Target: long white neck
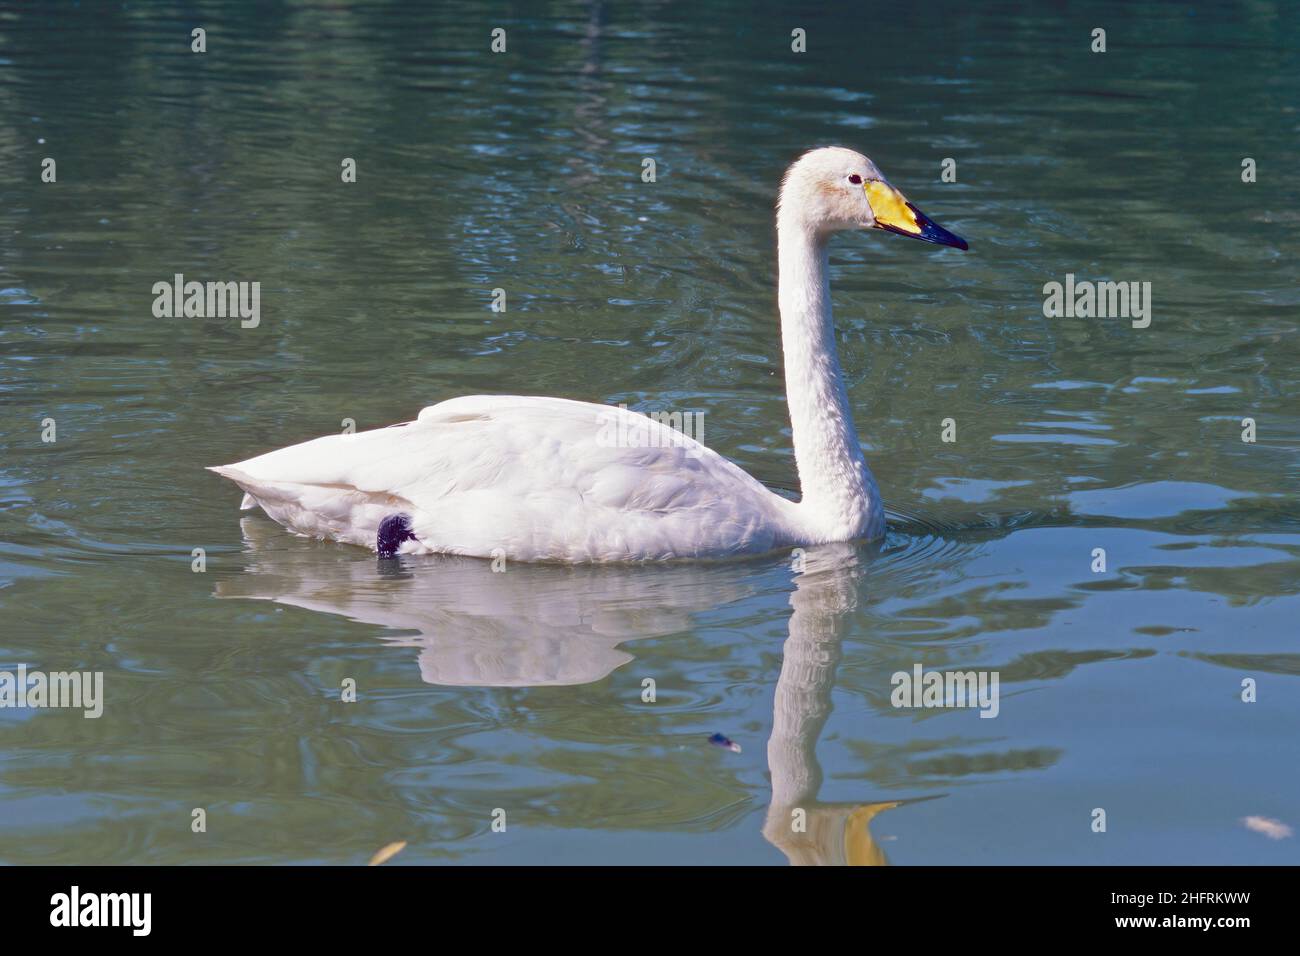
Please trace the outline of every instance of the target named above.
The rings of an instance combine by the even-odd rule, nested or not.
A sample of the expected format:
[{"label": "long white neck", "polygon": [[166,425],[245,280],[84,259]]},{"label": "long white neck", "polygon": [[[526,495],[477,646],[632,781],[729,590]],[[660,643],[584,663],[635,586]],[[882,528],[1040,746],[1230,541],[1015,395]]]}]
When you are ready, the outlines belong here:
[{"label": "long white neck", "polygon": [[832,541],[878,534],[884,523],[876,483],[864,459],[856,433],[836,349],[827,261],[827,239],[802,222],[783,218],[778,227],[779,299],[785,370],[785,381],[802,497],[800,505],[808,532],[815,540]]}]

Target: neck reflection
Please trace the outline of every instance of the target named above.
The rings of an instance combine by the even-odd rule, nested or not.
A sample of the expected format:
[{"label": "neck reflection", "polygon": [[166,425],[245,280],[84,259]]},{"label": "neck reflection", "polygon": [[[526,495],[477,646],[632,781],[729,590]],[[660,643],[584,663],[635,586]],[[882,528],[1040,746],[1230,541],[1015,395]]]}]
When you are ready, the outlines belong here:
[{"label": "neck reflection", "polygon": [[852,611],[856,608],[864,569],[859,565],[857,548],[837,544],[810,551],[804,559],[804,570],[795,578],[795,590],[789,599],[793,610],[774,697],[772,730],[767,750],[773,792],[762,834],[795,865],[883,865],[889,862],[870,834],[868,823],[879,812],[899,805],[895,802],[856,804],[818,801],[823,778],[815,747],[832,709],[832,691],[841,653],[841,644]]}]

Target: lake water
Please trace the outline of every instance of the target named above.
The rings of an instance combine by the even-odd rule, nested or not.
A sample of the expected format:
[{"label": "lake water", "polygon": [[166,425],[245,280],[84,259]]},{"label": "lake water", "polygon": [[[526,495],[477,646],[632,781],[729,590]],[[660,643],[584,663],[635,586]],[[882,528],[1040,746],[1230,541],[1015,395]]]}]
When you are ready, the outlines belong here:
[{"label": "lake water", "polygon": [[[0,861],[15,863],[363,862],[389,841],[407,841],[396,863],[1296,863],[1300,810],[1300,540],[1297,322],[1300,317],[1300,14],[1288,3],[1064,6],[901,3],[798,15],[738,2],[679,7],[559,3],[397,11],[385,3],[241,5],[197,19],[181,5],[10,6],[0,21],[0,669],[103,672],[103,711],[0,709]],[[805,148],[832,142],[863,150],[922,210],[972,243],[967,254],[877,233],[838,237],[831,256],[841,354],[859,429],[892,519],[880,547],[813,549],[798,574],[788,553],[718,565],[561,569],[409,557],[381,564],[365,550],[290,536],[259,513],[240,514],[238,489],[202,469],[323,434],[406,421],[422,407],[462,394],[511,392],[704,413],[706,442],[778,490],[796,490],[775,311],[772,206],[784,167]],[[261,320],[154,318],[153,284],[185,278],[261,282]],[[1075,279],[1151,282],[1151,322],[1043,315],[1044,283]],[[999,710],[893,707],[892,674],[924,670],[997,672]],[[190,52],[192,27],[207,29],[207,53]],[[1107,52],[1090,52],[1092,28],[1107,29]],[[506,53],[489,52],[495,26],[507,29]],[[356,159],[357,182],[341,183],[342,159]],[[793,28],[806,29],[807,53],[791,52]],[[56,159],[57,182],[41,182],[43,158]]]}]

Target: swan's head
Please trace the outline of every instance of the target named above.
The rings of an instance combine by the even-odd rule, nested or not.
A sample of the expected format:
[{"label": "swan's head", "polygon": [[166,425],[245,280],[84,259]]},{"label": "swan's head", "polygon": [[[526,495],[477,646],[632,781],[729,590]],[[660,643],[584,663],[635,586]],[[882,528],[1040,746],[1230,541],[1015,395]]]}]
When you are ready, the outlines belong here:
[{"label": "swan's head", "polygon": [[788,170],[781,190],[778,215],[779,228],[810,229],[819,234],[862,228],[877,228],[929,242],[965,250],[969,246],[963,239],[938,225],[922,213],[888,182],[869,158],[854,151],[840,147],[824,147],[805,153]]}]

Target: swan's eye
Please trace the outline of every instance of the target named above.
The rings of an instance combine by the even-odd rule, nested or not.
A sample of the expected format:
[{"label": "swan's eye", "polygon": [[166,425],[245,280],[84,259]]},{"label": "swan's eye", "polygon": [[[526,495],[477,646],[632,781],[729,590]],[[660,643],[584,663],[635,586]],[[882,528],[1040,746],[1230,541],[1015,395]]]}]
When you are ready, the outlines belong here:
[{"label": "swan's eye", "polygon": [[856,174],[850,174],[848,178],[849,182],[855,185],[858,185],[862,183],[862,179],[860,175]]}]

